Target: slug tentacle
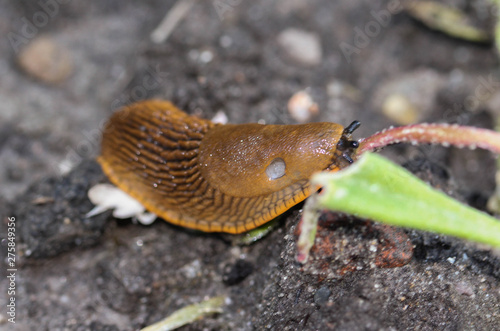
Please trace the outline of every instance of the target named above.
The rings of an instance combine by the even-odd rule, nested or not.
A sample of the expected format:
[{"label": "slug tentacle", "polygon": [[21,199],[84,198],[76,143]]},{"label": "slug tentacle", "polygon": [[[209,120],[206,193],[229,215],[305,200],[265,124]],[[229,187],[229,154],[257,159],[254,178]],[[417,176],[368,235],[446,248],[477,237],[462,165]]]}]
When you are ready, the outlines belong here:
[{"label": "slug tentacle", "polygon": [[359,142],[354,140],[350,140],[352,133],[362,124],[358,121],[353,121],[350,125],[343,130],[342,135],[337,144],[337,149],[343,152],[342,157],[350,163],[353,163],[354,161],[351,156],[351,154],[354,155],[354,150],[359,147]]},{"label": "slug tentacle", "polygon": [[272,219],[309,196],[311,192],[309,178],[315,172],[324,170],[337,171],[352,162],[349,156],[358,143],[350,140],[350,134],[360,125],[355,122],[345,129],[336,123],[317,123],[298,125],[261,125],[257,124],[221,125],[186,114],[167,101],[146,101],[134,104],[119,111],[112,116],[104,131],[101,155],[98,160],[106,174],[114,184],[142,203],[148,210],[174,224],[209,232],[240,233],[254,228]]}]

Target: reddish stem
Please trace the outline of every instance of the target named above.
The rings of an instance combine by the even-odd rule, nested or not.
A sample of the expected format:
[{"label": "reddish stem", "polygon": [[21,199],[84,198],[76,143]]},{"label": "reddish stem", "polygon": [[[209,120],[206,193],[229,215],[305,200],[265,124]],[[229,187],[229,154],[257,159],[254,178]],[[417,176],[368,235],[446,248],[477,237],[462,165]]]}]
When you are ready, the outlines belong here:
[{"label": "reddish stem", "polygon": [[436,144],[440,144],[446,147],[450,145],[461,148],[467,147],[472,149],[479,148],[485,149],[500,155],[500,133],[490,130],[472,127],[446,124],[428,124],[424,123],[387,129],[373,135],[365,139],[361,139],[359,148],[357,149],[356,156],[358,157],[365,152],[386,146],[392,144],[404,142],[415,144],[427,143]]}]

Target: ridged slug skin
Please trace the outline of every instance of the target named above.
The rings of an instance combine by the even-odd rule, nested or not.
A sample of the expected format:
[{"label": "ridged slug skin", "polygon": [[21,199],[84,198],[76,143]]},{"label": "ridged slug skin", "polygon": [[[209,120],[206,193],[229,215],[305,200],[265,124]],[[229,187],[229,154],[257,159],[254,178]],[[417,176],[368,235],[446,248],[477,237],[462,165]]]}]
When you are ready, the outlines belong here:
[{"label": "ridged slug skin", "polygon": [[337,145],[343,134],[343,126],[333,123],[315,123],[299,125],[218,124],[186,114],[167,101],[150,100],[133,104],[113,114],[104,130],[101,155],[98,160],[111,182],[139,201],[149,210],[171,223],[208,232],[220,232],[239,233],[253,229],[274,218],[310,195],[309,179],[314,172],[326,170],[335,171],[348,165]]}]

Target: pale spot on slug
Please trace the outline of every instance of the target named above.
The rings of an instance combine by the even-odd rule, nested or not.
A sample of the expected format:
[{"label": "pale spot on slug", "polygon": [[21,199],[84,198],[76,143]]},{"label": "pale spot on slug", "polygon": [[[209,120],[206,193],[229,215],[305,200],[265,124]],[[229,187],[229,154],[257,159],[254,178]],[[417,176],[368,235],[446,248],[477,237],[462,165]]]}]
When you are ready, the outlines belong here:
[{"label": "pale spot on slug", "polygon": [[275,158],[271,163],[266,169],[265,171],[271,181],[272,180],[277,179],[284,176],[285,174],[286,165],[283,159],[279,158]]}]

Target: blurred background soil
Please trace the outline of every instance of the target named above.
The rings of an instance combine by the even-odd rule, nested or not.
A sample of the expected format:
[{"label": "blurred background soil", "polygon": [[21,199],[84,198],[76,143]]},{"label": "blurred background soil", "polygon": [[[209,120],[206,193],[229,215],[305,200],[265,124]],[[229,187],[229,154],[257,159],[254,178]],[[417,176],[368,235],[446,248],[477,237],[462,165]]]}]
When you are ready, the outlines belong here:
[{"label": "blurred background soil", "polygon": [[[407,330],[500,330],[500,263],[497,252],[455,239],[406,230],[415,248],[414,258],[406,266],[390,269],[378,268],[373,262],[380,238],[366,230],[365,224],[350,220],[332,229],[335,257],[319,253],[304,267],[294,261],[297,222],[300,218],[300,205],[284,215],[277,231],[253,245],[243,247],[231,244],[231,237],[190,231],[157,220],[151,227],[112,218],[109,212],[89,220],[83,216],[93,207],[85,195],[90,185],[107,181],[93,159],[98,155],[101,128],[109,116],[122,105],[148,98],[168,99],[187,112],[209,119],[222,110],[231,123],[297,124],[287,108],[288,101],[297,92],[305,89],[320,109],[308,121],[329,121],[347,125],[357,119],[363,124],[354,137],[366,137],[388,126],[416,122],[443,122],[492,128],[500,106],[500,78],[498,74],[498,55],[491,43],[467,42],[430,29],[403,11],[401,1],[315,0],[240,1],[236,0],[195,1],[164,42],[151,42],[151,34],[177,3],[173,1],[115,1],[25,0],[0,2],[0,196],[2,256],[5,260],[7,217],[16,217],[17,268],[16,279],[16,325],[7,322],[7,267],[2,265],[0,284],[0,330],[135,330],[151,324],[184,306],[223,294],[230,300],[223,312],[188,325],[182,330]],[[494,189],[495,157],[487,152],[430,146],[397,146],[385,149],[382,153],[452,196],[482,210]],[[497,11],[489,1],[444,1],[466,13],[471,24],[492,32]],[[349,272],[338,272],[347,265],[354,265]]]}]

